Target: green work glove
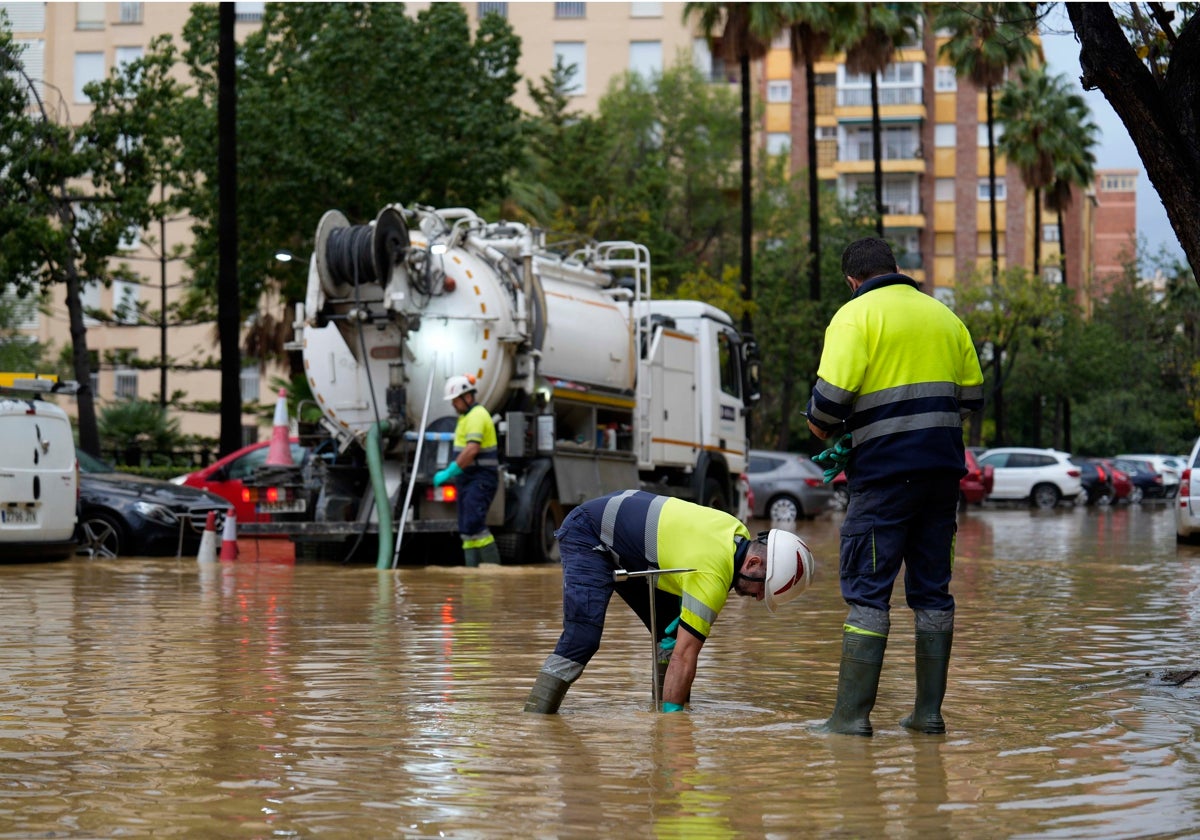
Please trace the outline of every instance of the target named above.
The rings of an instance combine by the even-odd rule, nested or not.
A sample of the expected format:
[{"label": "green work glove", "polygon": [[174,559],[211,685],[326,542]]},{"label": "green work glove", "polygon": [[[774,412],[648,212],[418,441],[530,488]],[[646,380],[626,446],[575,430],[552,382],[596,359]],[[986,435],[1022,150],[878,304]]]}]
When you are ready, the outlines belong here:
[{"label": "green work glove", "polygon": [[458,466],[457,461],[451,461],[447,467],[437,472],[433,479],[433,485],[437,487],[454,479],[463,473],[462,468]]},{"label": "green work glove", "polygon": [[665,628],[665,636],[659,643],[660,652],[667,652],[673,650],[676,643],[676,639],[674,635],[677,631],[680,619],[679,616]]},{"label": "green work glove", "polygon": [[684,705],[678,704],[663,701],[662,710],[665,713],[676,712],[680,712],[684,711]]},{"label": "green work glove", "polygon": [[843,471],[848,462],[852,447],[852,435],[848,433],[840,438],[835,445],[814,456],[812,460],[823,468],[823,481],[828,484],[833,481],[836,476]]}]

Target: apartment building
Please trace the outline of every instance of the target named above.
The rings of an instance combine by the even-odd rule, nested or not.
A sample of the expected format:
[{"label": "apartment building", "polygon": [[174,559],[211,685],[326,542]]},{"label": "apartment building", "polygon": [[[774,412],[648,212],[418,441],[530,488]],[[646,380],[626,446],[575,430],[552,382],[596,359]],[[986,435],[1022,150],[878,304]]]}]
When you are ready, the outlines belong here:
[{"label": "apartment building", "polygon": [[1129,169],[1098,170],[1094,193],[1096,209],[1094,276],[1098,295],[1111,288],[1113,279],[1122,275],[1125,263],[1137,252],[1137,229],[1136,224],[1138,171]]}]

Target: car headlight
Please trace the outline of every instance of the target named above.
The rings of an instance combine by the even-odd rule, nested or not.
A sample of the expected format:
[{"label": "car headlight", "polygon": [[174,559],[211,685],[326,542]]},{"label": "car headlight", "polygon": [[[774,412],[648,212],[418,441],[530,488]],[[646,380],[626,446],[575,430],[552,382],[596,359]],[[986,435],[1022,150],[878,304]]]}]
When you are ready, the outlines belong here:
[{"label": "car headlight", "polygon": [[167,508],[161,505],[143,501],[139,501],[134,503],[133,507],[136,512],[147,519],[161,523],[168,526],[172,526],[176,525],[178,521],[176,516]]}]

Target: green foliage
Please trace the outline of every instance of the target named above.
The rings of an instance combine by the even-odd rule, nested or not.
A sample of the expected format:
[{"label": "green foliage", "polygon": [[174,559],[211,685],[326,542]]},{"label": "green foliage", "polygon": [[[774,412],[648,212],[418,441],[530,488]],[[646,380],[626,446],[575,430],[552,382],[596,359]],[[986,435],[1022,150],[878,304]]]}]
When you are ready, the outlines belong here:
[{"label": "green foliage", "polygon": [[178,420],[173,418],[157,403],[143,400],[132,400],[111,403],[99,412],[98,423],[102,448],[107,451],[170,452],[182,443]]},{"label": "green foliage", "polygon": [[[382,207],[394,202],[476,206],[503,193],[506,177],[518,161],[521,140],[519,112],[510,102],[518,80],[519,40],[502,16],[485,15],[473,39],[465,12],[459,4],[435,3],[412,18],[396,3],[267,3],[261,29],[247,36],[239,48],[238,93],[239,240],[242,311],[254,311],[265,286],[278,286],[285,301],[303,298],[304,273],[275,262],[271,255],[282,246],[298,254],[311,253],[317,222],[328,209],[340,208],[355,225],[371,221]],[[211,311],[215,305],[217,262],[216,189],[217,185],[216,104],[217,6],[196,4],[184,31],[186,63],[197,79],[197,96],[187,104],[187,137],[191,166],[201,174],[187,198],[198,221],[190,315]]]}]

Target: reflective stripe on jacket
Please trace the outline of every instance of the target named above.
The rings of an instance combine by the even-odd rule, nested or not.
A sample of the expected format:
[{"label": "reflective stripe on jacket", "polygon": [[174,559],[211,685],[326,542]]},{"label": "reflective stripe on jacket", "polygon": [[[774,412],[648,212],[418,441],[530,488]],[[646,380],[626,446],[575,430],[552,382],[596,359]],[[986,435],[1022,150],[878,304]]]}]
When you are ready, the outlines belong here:
[{"label": "reflective stripe on jacket", "polygon": [[869,483],[917,473],[944,472],[962,476],[965,472],[961,419],[983,407],[983,375],[968,329],[948,307],[920,290],[915,281],[902,274],[889,274],[867,280],[834,316],[826,330],[823,353],[808,410],[809,418],[820,428],[836,433],[842,422],[854,441],[846,474],[855,483]]},{"label": "reflective stripe on jacket", "polygon": [[689,568],[697,571],[658,577],[656,588],[682,596],[681,621],[702,638],[707,638],[733,584],[735,536],[750,537],[747,527],[730,514],[682,500],[629,489],[585,502],[583,506],[600,529],[600,541],[626,570],[642,571],[648,568]]}]

